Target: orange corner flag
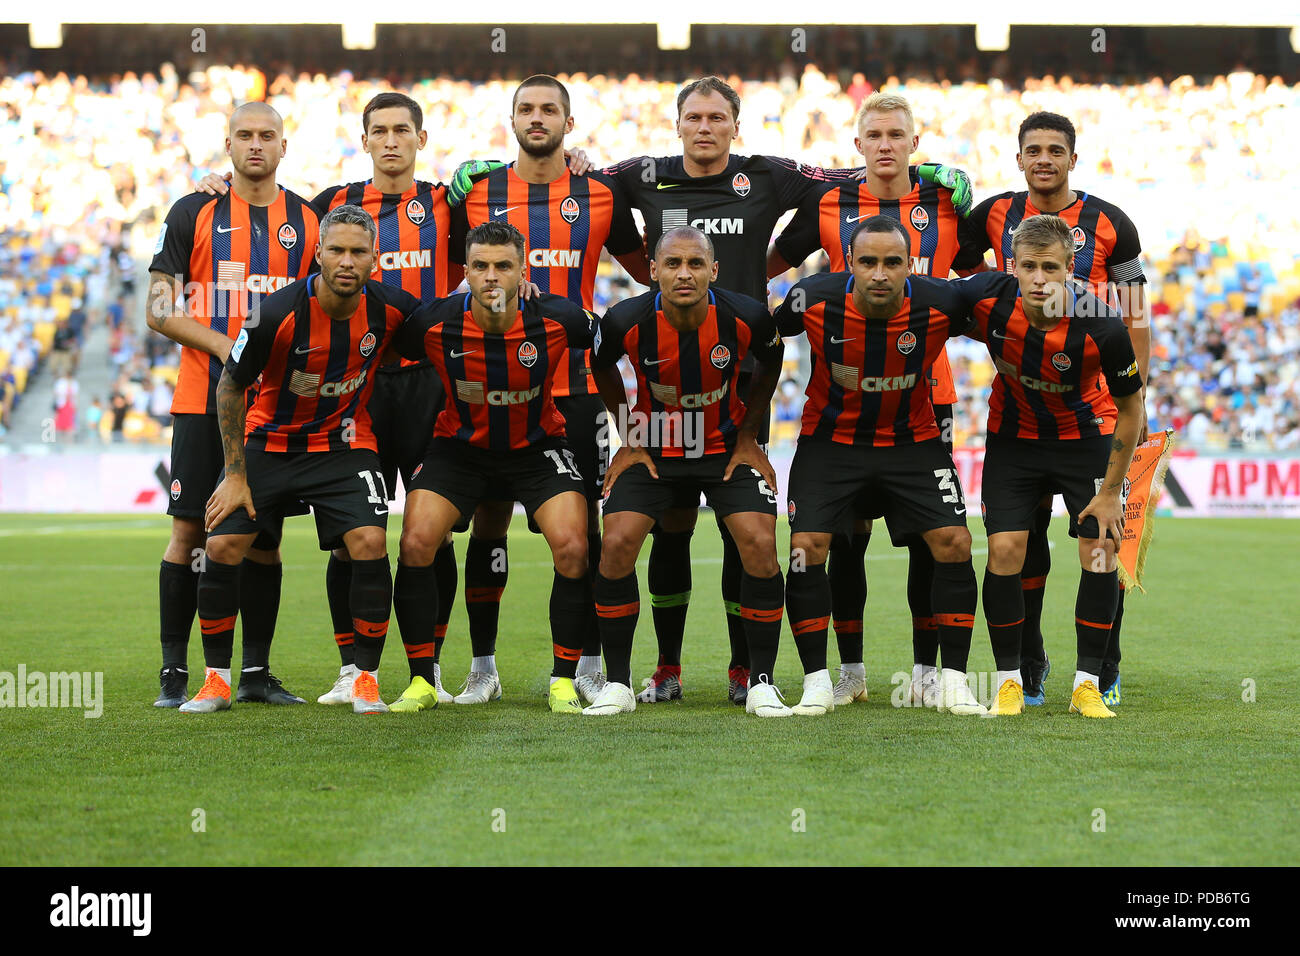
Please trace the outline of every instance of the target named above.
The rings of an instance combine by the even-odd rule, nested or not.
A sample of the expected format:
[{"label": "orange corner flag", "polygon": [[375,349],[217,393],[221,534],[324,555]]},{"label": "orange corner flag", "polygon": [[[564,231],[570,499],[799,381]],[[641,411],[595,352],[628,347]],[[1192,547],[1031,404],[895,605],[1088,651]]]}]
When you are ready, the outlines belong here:
[{"label": "orange corner flag", "polygon": [[1141,583],[1147,553],[1152,538],[1155,508],[1163,492],[1163,485],[1173,440],[1172,429],[1158,433],[1137,447],[1126,476],[1128,487],[1125,506],[1123,536],[1118,556],[1118,572],[1121,583],[1127,588],[1146,592]]}]

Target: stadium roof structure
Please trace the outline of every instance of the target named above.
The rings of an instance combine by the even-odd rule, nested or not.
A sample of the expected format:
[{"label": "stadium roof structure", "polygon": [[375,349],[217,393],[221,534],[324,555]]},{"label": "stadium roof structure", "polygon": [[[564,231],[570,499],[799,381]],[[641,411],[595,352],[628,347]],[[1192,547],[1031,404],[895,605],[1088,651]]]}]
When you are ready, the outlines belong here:
[{"label": "stadium roof structure", "polygon": [[[1087,4],[1052,8],[1049,23],[1026,17],[1039,8],[1005,6],[972,16],[972,4],[937,0],[921,6],[910,4],[889,12],[872,5],[869,19],[863,20],[863,4],[836,0],[811,6],[794,5],[785,0],[748,0],[744,3],[707,6],[683,4],[678,13],[661,5],[614,5],[582,10],[580,23],[613,25],[656,24],[661,48],[688,48],[691,24],[888,26],[913,25],[974,25],[981,49],[1006,49],[1010,26],[1176,26],[1291,27],[1292,47],[1300,53],[1300,5],[1293,0],[1258,0],[1236,6],[1219,0],[1185,0],[1173,5],[1141,5],[1128,0],[1094,0]],[[372,48],[376,24],[460,24],[464,25],[573,24],[576,16],[571,6],[538,4],[535,0],[498,0],[491,7],[428,5],[425,13],[407,7],[391,13],[350,0],[314,0],[309,4],[266,5],[265,0],[232,0],[192,11],[197,16],[181,17],[175,2],[121,0],[113,4],[83,0],[66,0],[45,10],[10,5],[0,22],[29,24],[32,46],[60,46],[63,24],[283,25],[288,24],[341,25],[344,47]]]}]

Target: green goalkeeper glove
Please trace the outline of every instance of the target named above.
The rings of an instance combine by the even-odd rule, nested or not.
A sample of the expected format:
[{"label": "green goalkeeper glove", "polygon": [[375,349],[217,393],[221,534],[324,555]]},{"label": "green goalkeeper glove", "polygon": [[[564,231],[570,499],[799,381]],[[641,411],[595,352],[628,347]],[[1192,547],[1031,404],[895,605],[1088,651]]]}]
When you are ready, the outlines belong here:
[{"label": "green goalkeeper glove", "polygon": [[965,171],[959,168],[937,164],[922,164],[917,167],[918,177],[923,181],[937,184],[952,190],[951,203],[962,218],[968,217],[972,209],[973,197],[971,182]]},{"label": "green goalkeeper glove", "polygon": [[447,201],[449,206],[453,208],[461,204],[472,189],[476,182],[494,170],[504,167],[505,163],[496,161],[469,160],[457,167],[447,188]]}]

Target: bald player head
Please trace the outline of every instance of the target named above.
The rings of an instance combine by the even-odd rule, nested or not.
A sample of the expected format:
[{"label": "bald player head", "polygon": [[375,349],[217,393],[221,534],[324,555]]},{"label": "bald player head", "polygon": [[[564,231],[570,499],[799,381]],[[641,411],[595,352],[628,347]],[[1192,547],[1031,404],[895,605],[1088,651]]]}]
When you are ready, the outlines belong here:
[{"label": "bald player head", "polygon": [[274,179],[279,162],[286,150],[282,119],[275,109],[262,102],[249,102],[235,109],[229,118],[226,151],[232,160],[235,176],[251,182]]},{"label": "bald player head", "polygon": [[716,280],[718,271],[713,245],[708,236],[698,229],[688,226],[680,226],[665,231],[656,244],[654,258],[650,265],[651,279],[658,283],[662,296],[662,301],[680,310],[690,309],[706,299],[710,284]]}]

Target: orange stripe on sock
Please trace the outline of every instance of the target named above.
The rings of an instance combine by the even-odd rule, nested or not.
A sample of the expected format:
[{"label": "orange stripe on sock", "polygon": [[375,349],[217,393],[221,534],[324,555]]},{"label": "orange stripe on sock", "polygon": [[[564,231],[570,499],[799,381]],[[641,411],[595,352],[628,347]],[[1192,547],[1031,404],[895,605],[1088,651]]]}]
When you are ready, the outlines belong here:
[{"label": "orange stripe on sock", "polygon": [[230,615],[232,616],[216,619],[200,619],[201,631],[202,635],[212,635],[233,629],[236,621],[237,615]]},{"label": "orange stripe on sock", "polygon": [[828,626],[829,620],[829,616],[791,622],[792,634],[799,635],[824,629]]},{"label": "orange stripe on sock", "polygon": [[566,661],[575,662],[579,660],[582,654],[582,648],[565,648],[558,644],[553,643],[553,655],[557,658]]},{"label": "orange stripe on sock", "polygon": [[435,625],[434,632],[435,640],[445,639],[447,629],[447,625],[443,624],[444,625]]},{"label": "orange stripe on sock", "polygon": [[914,617],[912,619],[914,629],[929,630],[937,629],[938,623],[935,617]]},{"label": "orange stripe on sock", "polygon": [[936,614],[935,619],[938,625],[963,628],[973,628],[974,622],[974,616],[966,614]]},{"label": "orange stripe on sock", "polygon": [[378,622],[370,622],[355,618],[354,617],[353,622],[356,633],[362,636],[374,638],[386,636],[389,623],[388,621]]},{"label": "orange stripe on sock", "polygon": [[431,643],[411,644],[404,642],[403,646],[408,659],[432,658],[435,646]]},{"label": "orange stripe on sock", "polygon": [[1041,577],[1021,578],[1021,586],[1023,590],[1041,589],[1045,587],[1046,576],[1039,576]]},{"label": "orange stripe on sock", "polygon": [[1103,623],[1090,622],[1076,616],[1076,623],[1090,627],[1106,631],[1110,630],[1112,625],[1108,623],[1103,624]]},{"label": "orange stripe on sock", "polygon": [[604,605],[597,603],[595,606],[598,616],[608,618],[615,618],[633,615],[639,613],[639,601],[621,605]]},{"label": "orange stripe on sock", "polygon": [[837,634],[853,634],[862,633],[863,629],[863,622],[860,620],[852,620],[850,621],[835,621],[833,626]]},{"label": "orange stripe on sock", "polygon": [[354,636],[352,632],[346,633],[335,633],[334,636],[336,643],[339,647],[352,645]]},{"label": "orange stripe on sock", "polygon": [[757,609],[741,606],[740,611],[740,616],[745,619],[761,622],[771,623],[781,621],[783,610],[782,606],[774,609]]},{"label": "orange stripe on sock", "polygon": [[499,603],[504,589],[500,587],[470,588],[465,588],[465,599],[467,603]]},{"label": "orange stripe on sock", "polygon": [[1023,624],[1024,618],[1022,618],[1015,621],[1003,624],[997,624],[992,622],[988,622],[989,627],[1012,627]]}]

